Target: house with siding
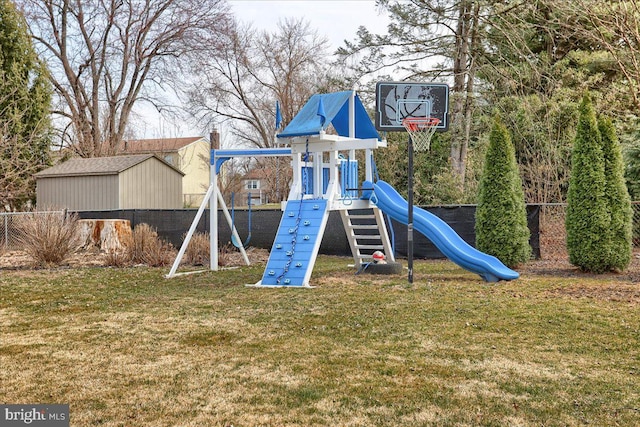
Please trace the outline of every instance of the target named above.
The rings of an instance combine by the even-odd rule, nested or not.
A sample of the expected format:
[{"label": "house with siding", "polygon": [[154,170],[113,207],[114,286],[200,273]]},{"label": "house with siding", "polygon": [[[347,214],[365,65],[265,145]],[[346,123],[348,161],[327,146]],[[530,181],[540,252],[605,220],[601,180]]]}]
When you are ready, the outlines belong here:
[{"label": "house with siding", "polygon": [[141,154],[154,154],[184,173],[183,182],[183,205],[189,207],[196,207],[200,205],[209,186],[209,172],[210,144],[203,136],[193,136],[195,137],[124,140],[120,154],[126,155]]},{"label": "house with siding", "polygon": [[184,173],[153,154],[140,154],[123,156],[88,158],[73,158],[64,162],[35,174],[37,203],[40,206],[52,206],[77,211],[122,209],[179,209],[183,207],[183,179]]},{"label": "house with siding", "polygon": [[275,200],[269,200],[272,193],[271,186],[274,174],[272,169],[254,168],[242,177],[242,187],[241,196],[242,204],[246,204],[250,196],[251,200],[251,205],[259,205],[276,202]]}]

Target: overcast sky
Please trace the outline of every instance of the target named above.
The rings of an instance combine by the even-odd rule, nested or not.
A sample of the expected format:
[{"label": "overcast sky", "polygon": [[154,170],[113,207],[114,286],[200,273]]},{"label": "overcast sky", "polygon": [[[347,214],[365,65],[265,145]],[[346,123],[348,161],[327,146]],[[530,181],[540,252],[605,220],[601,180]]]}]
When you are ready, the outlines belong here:
[{"label": "overcast sky", "polygon": [[385,14],[380,14],[373,0],[228,0],[237,18],[245,22],[249,22],[259,29],[274,30],[279,20],[286,18],[303,18],[309,22],[312,28],[328,38],[332,46],[329,52],[333,52],[343,44],[343,40],[353,40],[359,27],[364,26],[374,33],[385,33],[388,21]]},{"label": "overcast sky", "polygon": [[[373,0],[228,0],[237,19],[250,24],[256,29],[272,31],[276,29],[278,21],[287,18],[303,18],[310,23],[311,28],[317,30],[319,34],[326,36],[331,45],[327,50],[330,55],[339,47],[343,45],[344,40],[354,40],[359,26],[365,26],[373,33],[385,33],[388,22],[386,14],[380,14]],[[136,109],[141,116],[139,121],[141,125],[137,130],[142,138],[193,136],[199,133],[188,125],[165,120],[149,105],[139,105]]]}]

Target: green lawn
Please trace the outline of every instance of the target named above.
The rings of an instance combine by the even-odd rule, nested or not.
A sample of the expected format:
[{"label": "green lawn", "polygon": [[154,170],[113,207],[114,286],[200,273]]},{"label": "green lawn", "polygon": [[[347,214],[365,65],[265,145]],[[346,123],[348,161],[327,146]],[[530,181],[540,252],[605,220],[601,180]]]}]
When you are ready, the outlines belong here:
[{"label": "green lawn", "polygon": [[320,257],[312,279],[315,289],[256,289],[243,286],[260,280],[263,265],[164,280],[167,269],[134,268],[126,269],[98,268],[0,272],[0,401],[4,403],[69,403],[72,426],[478,426],[523,426],[638,425],[640,418],[640,286],[617,276],[525,274],[518,281],[489,284],[446,261],[417,261],[414,286],[407,285],[405,277],[354,275],[347,258]]}]

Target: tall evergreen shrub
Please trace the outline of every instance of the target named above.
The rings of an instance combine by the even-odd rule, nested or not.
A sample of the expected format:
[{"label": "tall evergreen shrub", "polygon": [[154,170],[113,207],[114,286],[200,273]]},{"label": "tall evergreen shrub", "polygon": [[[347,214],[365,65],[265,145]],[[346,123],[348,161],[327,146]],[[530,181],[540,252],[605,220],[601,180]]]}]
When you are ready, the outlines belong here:
[{"label": "tall evergreen shrub", "polygon": [[572,168],[567,198],[568,204],[565,224],[567,235],[567,248],[570,262],[585,271],[601,273],[609,270],[609,264],[611,245],[609,234],[610,217],[605,194],[606,189],[605,164],[601,138],[594,109],[589,94],[585,94],[579,108],[579,119],[572,152]]},{"label": "tall evergreen shrub", "polygon": [[23,209],[29,201],[34,202],[36,184],[33,175],[50,164],[50,138],[51,134],[50,111],[52,90],[44,62],[38,58],[25,19],[13,0],[0,0],[0,209]]},{"label": "tall evergreen shrub", "polygon": [[530,232],[527,225],[527,219],[523,188],[515,156],[515,150],[508,131],[500,119],[496,117],[490,134],[489,147],[486,154],[483,172],[480,184],[478,203],[476,214],[476,244],[479,250],[495,256],[508,266],[513,267],[526,262],[530,258],[531,248],[529,244]]},{"label": "tall evergreen shrub", "polygon": [[629,265],[632,254],[632,218],[633,214],[629,195],[624,178],[624,163],[621,148],[612,121],[607,118],[602,118],[598,121],[599,129],[602,140],[603,155],[605,164],[605,193],[610,215],[610,248],[609,269],[622,271]]}]

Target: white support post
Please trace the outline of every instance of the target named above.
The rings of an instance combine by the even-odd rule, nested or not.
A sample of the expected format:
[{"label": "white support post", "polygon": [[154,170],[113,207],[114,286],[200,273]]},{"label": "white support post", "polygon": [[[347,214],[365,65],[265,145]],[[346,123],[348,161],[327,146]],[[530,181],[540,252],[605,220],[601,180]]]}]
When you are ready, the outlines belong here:
[{"label": "white support post", "polygon": [[339,177],[338,170],[339,172],[340,163],[337,151],[333,151],[328,153],[329,157],[329,181],[327,190],[326,197],[329,201],[329,209],[332,210],[335,203],[335,199],[340,193],[339,189],[340,189]]},{"label": "white support post", "polygon": [[356,94],[355,90],[351,90],[351,95],[349,99],[349,137],[351,138],[355,138],[355,98]]},{"label": "white support post", "polygon": [[321,198],[323,195],[323,165],[322,152],[315,152],[313,155],[313,189],[314,187],[313,196],[316,198]]},{"label": "white support post", "polygon": [[205,209],[207,204],[211,198],[211,196],[215,188],[213,185],[210,185],[199,208],[182,245],[169,273],[164,277],[169,278],[174,277],[184,254],[195,231]]},{"label": "white support post", "polygon": [[[219,268],[219,250],[218,227],[218,199],[217,196],[212,198],[210,205],[210,269],[216,272]],[[215,190],[217,194],[218,191],[218,179],[216,171],[216,158],[214,155],[210,170],[211,180],[211,185]]]},{"label": "white support post", "polygon": [[[351,95],[349,99],[349,138],[355,138],[355,98],[356,94],[355,90],[351,90]],[[349,160],[347,164],[347,169],[350,176],[351,173],[351,162],[356,161],[356,150],[352,148],[349,152]],[[347,182],[347,186],[351,185]],[[350,191],[348,194],[351,195]],[[357,176],[356,181],[357,183]]]},{"label": "white support post", "polygon": [[302,193],[302,169],[303,164],[300,153],[292,153],[292,183],[289,195],[287,200],[299,200]]}]

